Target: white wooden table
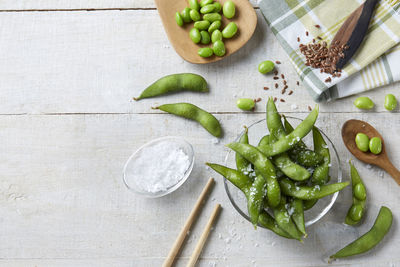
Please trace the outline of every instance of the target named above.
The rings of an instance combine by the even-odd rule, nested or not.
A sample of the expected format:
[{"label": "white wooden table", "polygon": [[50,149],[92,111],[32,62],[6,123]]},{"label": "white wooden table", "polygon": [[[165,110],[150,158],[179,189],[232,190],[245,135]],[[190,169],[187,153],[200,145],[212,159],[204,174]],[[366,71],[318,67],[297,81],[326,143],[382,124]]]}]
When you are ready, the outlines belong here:
[{"label": "white wooden table", "polygon": [[[285,54],[268,28],[258,9],[258,26],[252,39],[236,54],[217,63],[208,65],[192,65],[182,60],[170,46],[153,3],[149,0],[57,0],[2,0],[0,4],[0,204],[0,266],[160,266],[208,178],[214,175],[217,183],[177,262],[179,267],[185,265],[215,203],[220,202],[224,209],[200,259],[200,266],[325,266],[324,258],[371,227],[380,205],[387,205],[394,213],[394,225],[384,242],[367,255],[337,262],[332,266],[400,266],[399,228],[400,188],[386,173],[357,161],[355,163],[365,181],[369,194],[368,212],[365,223],[355,228],[347,228],[341,224],[349,205],[350,189],[341,194],[332,211],[315,225],[308,229],[309,235],[304,244],[282,239],[263,229],[255,230],[236,213],[225,193],[221,177],[205,168],[204,162],[209,161],[222,163],[226,152],[224,145],[235,138],[244,124],[248,125],[264,117],[264,106],[268,96],[281,95],[279,90],[263,91],[264,86],[272,87],[273,80],[257,73],[257,64],[264,59],[278,59],[284,63],[278,69],[285,74],[294,94],[277,107],[286,114],[305,118],[308,105],[315,105],[303,87],[295,85],[297,77]],[[190,178],[177,192],[159,199],[143,199],[128,191],[122,183],[122,167],[131,153],[146,141],[166,135],[182,136],[192,143],[196,152],[195,168]],[[400,85],[396,84],[364,94],[376,100],[377,108],[370,112],[361,112],[352,106],[353,97],[322,105],[318,125],[333,139],[345,168],[350,155],[341,141],[340,127],[347,120],[353,118],[367,120],[379,130],[387,141],[389,153],[395,165],[400,166],[399,111],[388,113],[383,107],[384,94],[391,92],[399,96]],[[188,93],[135,102],[130,99],[163,74],[193,72],[205,76],[211,87],[210,93],[203,95]],[[219,143],[197,124],[149,109],[153,105],[187,100],[212,112],[221,122],[226,133]],[[238,112],[234,99],[240,96],[263,98],[255,113]],[[290,108],[295,103],[299,109]]]}]

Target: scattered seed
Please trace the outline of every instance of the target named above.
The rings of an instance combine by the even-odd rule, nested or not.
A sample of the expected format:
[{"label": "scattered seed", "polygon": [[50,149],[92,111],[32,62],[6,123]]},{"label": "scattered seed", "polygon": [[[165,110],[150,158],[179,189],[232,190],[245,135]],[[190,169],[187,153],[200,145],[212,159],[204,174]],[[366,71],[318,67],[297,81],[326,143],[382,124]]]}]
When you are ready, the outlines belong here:
[{"label": "scattered seed", "polygon": [[285,78],[284,74],[281,74],[282,79],[286,79]]},{"label": "scattered seed", "polygon": [[307,30],[306,32],[306,36],[309,36],[309,32]]},{"label": "scattered seed", "polygon": [[298,80],[296,83],[299,87],[300,84]]},{"label": "scattered seed", "polygon": [[286,90],[285,87],[283,90],[282,88],[281,94],[285,94]]},{"label": "scattered seed", "polygon": [[275,80],[278,80],[280,78],[276,76],[272,78]]},{"label": "scattered seed", "polygon": [[285,91],[288,87],[286,84],[284,87]]},{"label": "scattered seed", "polygon": [[278,76],[278,71],[276,69],[274,72],[275,77],[277,74]]},{"label": "scattered seed", "polygon": [[278,101],[277,100],[277,97],[274,97],[274,102]]},{"label": "scattered seed", "polygon": [[275,83],[275,88],[278,88],[279,87],[278,83]]},{"label": "scattered seed", "polygon": [[284,99],[280,99],[280,102],[285,102],[285,100]]},{"label": "scattered seed", "polygon": [[327,77],[329,78],[325,79],[325,82],[331,82],[332,78],[331,80],[331,77]]},{"label": "scattered seed", "polygon": [[259,98],[258,98],[254,101],[257,102],[259,102],[263,99]]},{"label": "scattered seed", "polygon": [[285,81],[284,79],[283,84],[286,85],[287,83],[286,79]]},{"label": "scattered seed", "polygon": [[291,89],[288,94],[288,95],[292,95],[293,93],[293,91]]},{"label": "scattered seed", "polygon": [[321,28],[320,25],[316,24],[318,25],[315,25],[316,28]]},{"label": "scattered seed", "polygon": [[298,36],[297,38],[297,42],[300,42],[300,38]]},{"label": "scattered seed", "polygon": [[264,87],[264,90],[269,90],[269,87]]},{"label": "scattered seed", "polygon": [[322,40],[322,37],[318,36],[317,35],[317,39]]},{"label": "scattered seed", "polygon": [[312,110],[311,106],[308,106],[308,110],[311,111]]},{"label": "scattered seed", "polygon": [[275,61],[276,64],[281,64],[281,62],[279,61]]}]

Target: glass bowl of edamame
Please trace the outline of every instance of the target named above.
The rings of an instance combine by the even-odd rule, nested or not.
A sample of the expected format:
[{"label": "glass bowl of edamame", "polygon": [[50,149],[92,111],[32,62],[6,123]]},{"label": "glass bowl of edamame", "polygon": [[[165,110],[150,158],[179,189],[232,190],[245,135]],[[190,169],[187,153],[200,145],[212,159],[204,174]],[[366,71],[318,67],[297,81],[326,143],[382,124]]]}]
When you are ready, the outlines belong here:
[{"label": "glass bowl of edamame", "polygon": [[[339,192],[327,196],[318,200],[312,208],[304,211],[305,226],[308,227],[315,223],[328,213],[338,197]],[[226,179],[224,179],[224,186],[229,199],[234,207],[240,215],[250,222],[251,222],[247,209],[247,201],[243,192]],[[342,182],[342,170],[338,153],[332,142],[326,134],[319,129],[328,147],[331,159],[329,167],[329,171],[330,179],[329,184]],[[256,146],[261,138],[268,134],[269,134],[265,119],[263,119],[254,123],[248,127],[249,144]],[[231,150],[227,153],[225,160],[225,165],[230,167],[235,168],[235,152]],[[313,149],[313,138],[312,133],[310,133],[302,139],[309,149]],[[295,127],[302,122],[302,119],[291,117],[286,117],[289,123]],[[235,142],[238,142],[240,138],[244,133],[244,131],[236,138]],[[272,214],[267,208],[266,211]],[[313,171],[310,167],[309,172]],[[259,225],[259,227],[264,228],[263,226]]]}]

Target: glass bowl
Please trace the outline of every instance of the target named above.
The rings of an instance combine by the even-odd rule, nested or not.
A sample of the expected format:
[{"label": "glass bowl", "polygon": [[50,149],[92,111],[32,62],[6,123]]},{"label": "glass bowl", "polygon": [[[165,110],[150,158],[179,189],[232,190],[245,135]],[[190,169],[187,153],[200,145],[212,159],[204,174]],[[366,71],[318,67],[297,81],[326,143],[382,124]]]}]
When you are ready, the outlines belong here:
[{"label": "glass bowl", "polygon": [[[135,152],[130,156],[125,165],[123,171],[123,181],[127,188],[135,193],[145,197],[152,198],[156,198],[164,196],[171,193],[180,187],[187,179],[189,177],[194,165],[194,151],[192,145],[180,137],[168,136],[155,139],[143,145]],[[139,186],[137,184],[132,177],[132,172],[135,172],[134,164],[133,163],[138,157],[143,149],[164,142],[173,143],[180,149],[188,156],[190,162],[189,166],[185,172],[183,177],[175,184],[171,186],[164,191],[150,192],[144,190]],[[157,163],[152,161],[152,166],[157,167]]]},{"label": "glass bowl", "polygon": [[[308,227],[320,220],[332,207],[338,196],[339,192],[337,192],[319,200],[312,208],[304,212],[305,220],[305,226]],[[250,222],[250,219],[247,210],[247,201],[242,191],[236,187],[226,179],[224,179],[224,186],[229,199],[237,212]],[[331,178],[330,183],[342,182],[342,171],[339,156],[336,149],[330,139],[319,129],[323,136],[329,148],[331,156],[331,161],[330,174]],[[249,143],[256,146],[261,138],[269,133],[265,119],[263,119],[254,123],[248,127]],[[225,166],[235,166],[235,154],[232,150],[227,153],[225,160]],[[304,137],[303,140],[309,148],[312,148],[313,139],[311,133]],[[302,120],[298,118],[290,117],[286,117],[293,126],[295,128]],[[235,141],[238,142],[244,131],[237,137]],[[259,225],[259,227],[263,227]]]}]

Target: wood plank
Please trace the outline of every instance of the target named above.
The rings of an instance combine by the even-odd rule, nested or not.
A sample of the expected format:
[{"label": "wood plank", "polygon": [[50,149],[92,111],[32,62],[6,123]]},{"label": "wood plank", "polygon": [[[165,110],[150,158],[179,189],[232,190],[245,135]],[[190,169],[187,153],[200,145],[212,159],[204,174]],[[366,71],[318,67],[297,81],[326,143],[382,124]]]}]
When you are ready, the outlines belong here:
[{"label": "wood plank", "polygon": [[[8,0],[4,0],[0,2],[0,10],[65,10],[88,9],[123,9],[146,8],[156,8],[153,0],[111,0],[99,0],[95,1],[91,0],[76,1],[62,0],[57,1],[45,0],[22,0],[18,1]],[[250,1],[254,6],[258,6],[259,0],[252,0]]]},{"label": "wood plank", "polygon": [[[257,111],[264,111],[264,104],[268,96],[282,97],[279,89],[262,90],[264,86],[273,87],[274,81],[271,75],[265,76],[257,72],[258,62],[268,59],[283,61],[278,70],[286,75],[290,89],[295,90],[293,95],[284,97],[286,103],[279,103],[280,108],[285,111],[292,111],[291,105],[295,105],[299,108],[293,111],[307,111],[307,107],[315,105],[305,89],[296,85],[296,74],[286,55],[267,26],[258,10],[258,26],[252,39],[237,53],[219,62],[207,65],[193,65],[182,60],[171,47],[164,32],[156,10],[130,10],[132,11],[64,12],[28,12],[2,13],[0,20],[2,36],[0,40],[0,64],[2,100],[0,114],[85,113],[144,113],[153,112],[150,107],[158,104],[170,102],[192,102],[212,112],[238,112],[234,99],[241,97],[262,98],[263,102],[259,103]],[[183,93],[135,102],[130,99],[137,95],[152,82],[164,75],[180,72],[194,72],[202,75],[208,80],[211,92],[207,94]],[[321,105],[321,111],[359,112],[352,104],[353,96],[333,103]],[[383,93],[398,92],[400,85],[396,84],[364,94],[371,97],[376,103],[376,112],[386,112],[383,106]]]},{"label": "wood plank", "polygon": [[[219,143],[203,129],[193,122],[167,115],[155,114],[98,115],[30,115],[0,116],[0,171],[2,179],[0,183],[0,237],[0,263],[9,266],[33,265],[80,266],[155,266],[162,262],[206,181],[211,175],[216,178],[217,184],[199,220],[188,237],[188,243],[182,252],[178,266],[184,266],[215,203],[220,202],[224,208],[201,256],[201,266],[208,266],[214,262],[219,266],[247,265],[276,266],[320,266],[324,257],[368,229],[371,225],[380,205],[387,205],[394,211],[400,208],[399,189],[393,180],[375,168],[369,169],[359,162],[355,162],[366,184],[369,198],[367,219],[364,224],[356,228],[342,226],[342,221],[350,202],[350,189],[346,189],[330,213],[308,230],[309,236],[304,244],[282,239],[263,229],[256,230],[236,213],[226,196],[220,177],[203,166],[205,161],[223,163],[226,151],[223,145],[235,138],[242,126],[263,118],[264,114],[217,114],[225,130],[225,136]],[[179,189],[171,195],[158,199],[144,199],[128,191],[122,183],[122,168],[129,155],[142,144],[154,138],[165,135],[182,136],[193,144],[196,155],[196,163],[190,179]],[[341,140],[339,129],[344,121],[352,117],[366,120],[382,131],[383,137],[390,141],[389,153],[396,165],[400,165],[400,155],[394,151],[400,144],[400,140],[396,138],[400,121],[391,114],[348,114],[333,113],[321,115],[318,123],[333,141],[340,155],[345,172],[344,178],[348,179],[347,161],[350,157]],[[400,238],[394,229],[378,248],[364,256],[338,262],[338,266],[351,263],[363,266],[379,266],[399,263],[398,246]],[[400,215],[394,212],[394,221],[400,221]],[[302,118],[306,114],[294,114]]]}]

